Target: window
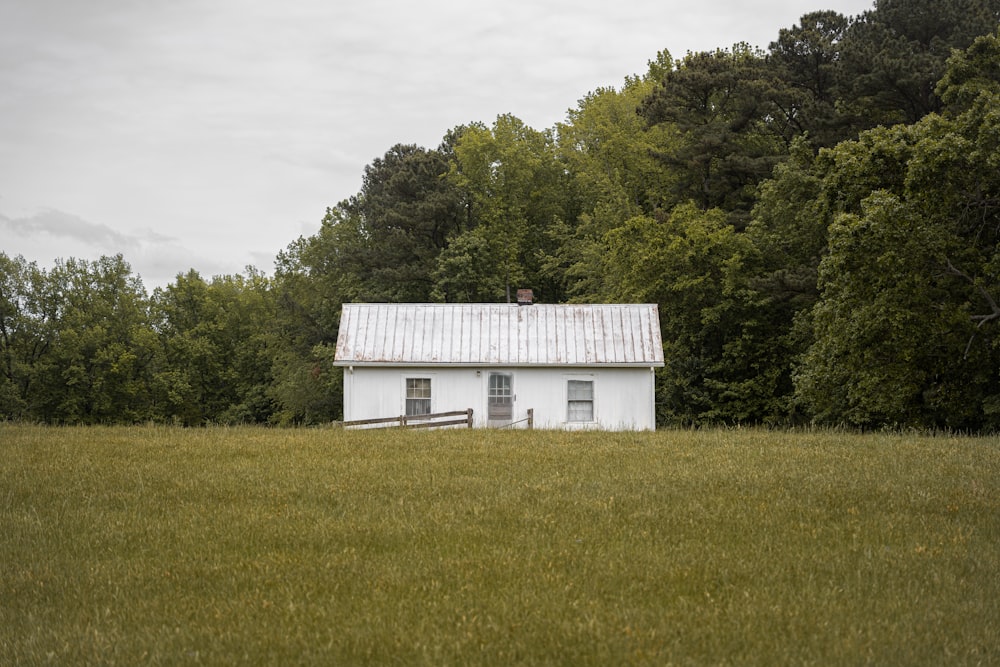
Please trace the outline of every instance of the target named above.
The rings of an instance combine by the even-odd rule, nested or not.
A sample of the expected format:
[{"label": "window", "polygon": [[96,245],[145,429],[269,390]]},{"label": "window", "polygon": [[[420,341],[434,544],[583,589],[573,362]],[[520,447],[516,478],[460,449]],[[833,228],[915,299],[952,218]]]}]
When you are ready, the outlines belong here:
[{"label": "window", "polygon": [[431,378],[406,378],[406,388],[405,411],[406,416],[426,415],[431,413]]},{"label": "window", "polygon": [[512,406],[513,402],[512,385],[512,374],[496,373],[490,373],[488,389],[488,420],[511,420],[513,415]]},{"label": "window", "polygon": [[591,422],[594,418],[594,394],[593,381],[575,380],[568,380],[568,422]]}]

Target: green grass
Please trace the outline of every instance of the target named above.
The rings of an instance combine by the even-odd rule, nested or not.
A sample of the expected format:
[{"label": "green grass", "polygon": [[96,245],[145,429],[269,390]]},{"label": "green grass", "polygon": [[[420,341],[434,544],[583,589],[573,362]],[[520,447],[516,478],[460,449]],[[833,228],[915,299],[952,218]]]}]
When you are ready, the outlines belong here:
[{"label": "green grass", "polygon": [[0,425],[0,664],[382,664],[429,665],[980,664],[1000,664],[1000,439],[771,432],[747,430],[639,434],[455,431],[448,432],[157,428],[54,428]]}]

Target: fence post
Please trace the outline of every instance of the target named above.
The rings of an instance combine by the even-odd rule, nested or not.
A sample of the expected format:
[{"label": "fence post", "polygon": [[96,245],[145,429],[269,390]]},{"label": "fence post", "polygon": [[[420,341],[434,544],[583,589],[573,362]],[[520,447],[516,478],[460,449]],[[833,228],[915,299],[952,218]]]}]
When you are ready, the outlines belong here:
[{"label": "fence post", "polygon": [[406,416],[404,415],[400,415],[399,419],[401,428],[405,428],[407,424],[406,421]]},{"label": "fence post", "polygon": [[471,408],[467,409],[467,418],[468,428],[473,428],[473,410],[474,409]]},{"label": "fence post", "polygon": [[529,408],[527,411],[527,428],[532,431],[533,428],[533,408]]}]

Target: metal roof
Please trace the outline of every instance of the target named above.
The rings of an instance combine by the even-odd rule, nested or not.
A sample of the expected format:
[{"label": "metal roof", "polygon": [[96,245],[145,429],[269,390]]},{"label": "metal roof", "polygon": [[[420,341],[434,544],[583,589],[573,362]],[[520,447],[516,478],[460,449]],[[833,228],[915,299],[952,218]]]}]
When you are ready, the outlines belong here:
[{"label": "metal roof", "polygon": [[653,304],[571,305],[540,304],[525,306],[507,304],[343,304],[335,361],[337,365],[423,365],[578,366],[663,366],[663,355],[657,306]]}]

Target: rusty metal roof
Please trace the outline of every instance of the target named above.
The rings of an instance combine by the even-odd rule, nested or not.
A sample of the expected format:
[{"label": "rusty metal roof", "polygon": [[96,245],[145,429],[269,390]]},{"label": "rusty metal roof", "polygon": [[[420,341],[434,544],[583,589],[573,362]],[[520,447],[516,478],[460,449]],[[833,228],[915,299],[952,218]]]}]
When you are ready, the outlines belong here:
[{"label": "rusty metal roof", "polygon": [[653,304],[571,305],[538,304],[529,306],[505,304],[343,304],[335,361],[337,365],[415,365],[585,366],[663,366],[663,355],[657,306]]}]

